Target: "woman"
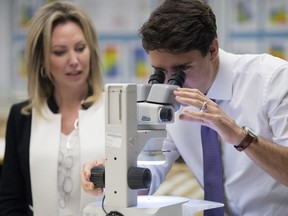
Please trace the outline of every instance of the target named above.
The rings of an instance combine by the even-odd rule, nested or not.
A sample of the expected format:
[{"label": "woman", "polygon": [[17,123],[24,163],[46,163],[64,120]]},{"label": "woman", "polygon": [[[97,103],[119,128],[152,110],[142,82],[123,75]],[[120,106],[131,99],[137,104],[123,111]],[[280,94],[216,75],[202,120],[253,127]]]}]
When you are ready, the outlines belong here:
[{"label": "woman", "polygon": [[91,20],[83,10],[71,3],[65,2],[53,2],[40,8],[32,19],[26,42],[25,57],[27,68],[29,100],[13,105],[8,118],[6,138],[6,150],[4,159],[2,180],[0,188],[0,215],[68,215],[81,215],[84,206],[91,202],[97,201],[95,197],[81,191],[79,172],[83,164],[88,161],[104,158],[104,109],[102,95],[102,76],[100,70],[100,66],[96,31]]}]

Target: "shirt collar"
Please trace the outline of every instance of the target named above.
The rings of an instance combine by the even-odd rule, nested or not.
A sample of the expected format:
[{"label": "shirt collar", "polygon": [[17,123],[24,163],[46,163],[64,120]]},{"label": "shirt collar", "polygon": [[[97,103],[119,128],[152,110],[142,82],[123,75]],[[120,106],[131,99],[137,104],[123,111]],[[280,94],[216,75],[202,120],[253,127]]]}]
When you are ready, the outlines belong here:
[{"label": "shirt collar", "polygon": [[219,69],[215,79],[207,94],[207,95],[210,99],[219,100],[231,100],[232,96],[232,91],[233,91],[232,87],[233,83],[233,69],[236,59],[236,55],[231,54],[226,52],[221,49],[219,49],[219,61],[220,61],[219,65]]},{"label": "shirt collar", "polygon": [[[47,103],[50,110],[55,114],[59,112],[59,108],[56,102],[54,95],[53,95],[48,99]],[[86,110],[93,104],[91,103],[85,103],[87,104],[82,104],[82,109]],[[90,88],[89,88],[87,93],[87,97],[86,98],[92,95],[93,93],[92,89]]]}]

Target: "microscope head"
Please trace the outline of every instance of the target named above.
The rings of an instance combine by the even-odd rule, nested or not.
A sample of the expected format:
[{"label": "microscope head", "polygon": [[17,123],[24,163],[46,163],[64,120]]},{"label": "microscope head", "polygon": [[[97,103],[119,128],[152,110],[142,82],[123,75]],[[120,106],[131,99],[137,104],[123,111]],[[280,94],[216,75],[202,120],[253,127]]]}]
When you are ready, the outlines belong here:
[{"label": "microscope head", "polygon": [[149,79],[148,84],[137,85],[137,95],[138,117],[138,124],[143,125],[155,125],[170,123],[174,122],[174,113],[179,109],[180,105],[175,99],[173,92],[176,89],[183,86],[186,78],[186,74],[182,71],[177,71],[173,73],[168,81],[168,84],[164,84],[165,78],[165,74],[160,70],[156,70],[154,74],[151,75]]}]

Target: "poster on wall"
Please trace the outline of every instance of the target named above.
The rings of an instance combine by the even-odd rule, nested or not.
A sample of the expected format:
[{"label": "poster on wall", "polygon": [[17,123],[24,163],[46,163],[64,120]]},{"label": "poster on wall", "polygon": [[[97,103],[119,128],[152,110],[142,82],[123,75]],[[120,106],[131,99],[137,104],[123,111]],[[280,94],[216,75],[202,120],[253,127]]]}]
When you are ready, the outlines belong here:
[{"label": "poster on wall", "polygon": [[154,8],[159,5],[159,1],[155,0],[118,0],[110,0],[106,1],[100,0],[73,0],[78,4],[86,10],[94,21],[97,31],[103,34],[111,34],[115,35],[122,34],[136,34],[141,25],[145,22]]},{"label": "poster on wall", "polygon": [[254,32],[259,30],[259,21],[258,23],[259,15],[259,5],[257,0],[233,0],[235,1],[230,1],[226,4],[230,5],[228,11],[230,17],[231,17],[230,21],[230,25],[231,31],[236,32]]},{"label": "poster on wall", "polygon": [[287,0],[237,0],[231,1],[227,0],[223,0],[228,6],[227,13],[222,14],[228,22],[228,24],[224,30],[227,36],[226,45],[228,48],[227,50],[238,53],[268,53],[281,58],[287,59],[287,45],[288,31],[288,7]]},{"label": "poster on wall", "polygon": [[134,77],[134,82],[139,83],[144,83],[148,82],[149,77],[153,72],[154,70],[151,65],[150,59],[145,50],[144,50],[140,41],[134,41],[136,42],[130,44],[130,48],[129,46],[130,52],[129,58],[130,64],[129,62],[130,67],[128,76],[130,77]]},{"label": "poster on wall", "polygon": [[151,71],[149,66],[148,65],[148,59],[147,54],[144,49],[140,46],[136,47],[135,46],[133,52],[134,54],[134,67],[135,75],[136,79],[140,80],[144,80],[145,79],[150,75],[150,71]]},{"label": "poster on wall", "polygon": [[106,42],[100,43],[100,56],[103,73],[105,82],[118,82],[122,79],[125,79],[125,75],[121,63],[123,60],[123,46],[121,43],[114,41],[110,41],[112,42]]},{"label": "poster on wall", "polygon": [[287,0],[279,0],[275,1],[266,1],[264,12],[265,16],[265,30],[269,32],[284,32],[288,30],[288,5]]},{"label": "poster on wall", "polygon": [[143,0],[139,1],[131,0],[111,0],[107,1],[99,0],[75,0],[76,3],[86,10],[93,20],[99,36],[99,43],[101,47],[101,53],[104,71],[104,76],[105,82],[146,82],[151,72],[150,62],[147,54],[142,47],[139,35],[139,29],[148,18],[153,9],[160,5],[160,1],[156,0]]},{"label": "poster on wall", "polygon": [[281,58],[285,60],[288,60],[288,40],[287,38],[285,39],[267,39],[265,40],[265,44],[264,49],[265,47],[265,52],[277,57]]},{"label": "poster on wall", "polygon": [[[140,39],[138,36],[138,31],[140,27],[148,18],[152,10],[160,4],[158,0],[143,0],[139,1],[131,0],[111,0],[107,1],[99,0],[70,0],[86,10],[91,17],[95,25],[99,38],[101,57],[104,73],[104,82],[136,82],[141,81],[145,82],[150,73],[149,62],[147,55],[141,46]],[[12,25],[11,58],[11,73],[10,77],[11,89],[11,94],[15,97],[20,98],[27,97],[27,81],[25,77],[24,51],[27,32],[29,26],[29,22],[39,7],[53,0],[11,0],[11,21]]]},{"label": "poster on wall", "polygon": [[150,75],[153,70],[150,64],[150,62],[147,54],[143,48],[140,42],[136,40],[127,42],[119,41],[105,41],[100,43],[100,50],[102,66],[104,77],[105,83],[112,82],[129,82],[140,83],[147,82]]},{"label": "poster on wall", "polygon": [[10,2],[13,16],[11,16],[11,27],[12,33],[11,52],[12,56],[11,65],[10,85],[11,87],[10,92],[12,96],[21,99],[27,97],[27,84],[25,67],[24,60],[24,52],[25,46],[26,36],[30,21],[36,11],[43,3],[38,0],[14,0]]}]

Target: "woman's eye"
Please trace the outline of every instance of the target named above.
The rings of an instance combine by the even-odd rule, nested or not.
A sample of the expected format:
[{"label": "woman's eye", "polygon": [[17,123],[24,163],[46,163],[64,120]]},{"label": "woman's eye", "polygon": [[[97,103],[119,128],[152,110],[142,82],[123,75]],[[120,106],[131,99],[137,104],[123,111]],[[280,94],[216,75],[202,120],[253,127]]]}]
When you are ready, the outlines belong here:
[{"label": "woman's eye", "polygon": [[75,51],[79,52],[83,52],[86,47],[87,46],[82,46],[75,49],[77,50]]},{"label": "woman's eye", "polygon": [[56,56],[60,56],[64,55],[65,51],[53,51],[53,52]]}]

